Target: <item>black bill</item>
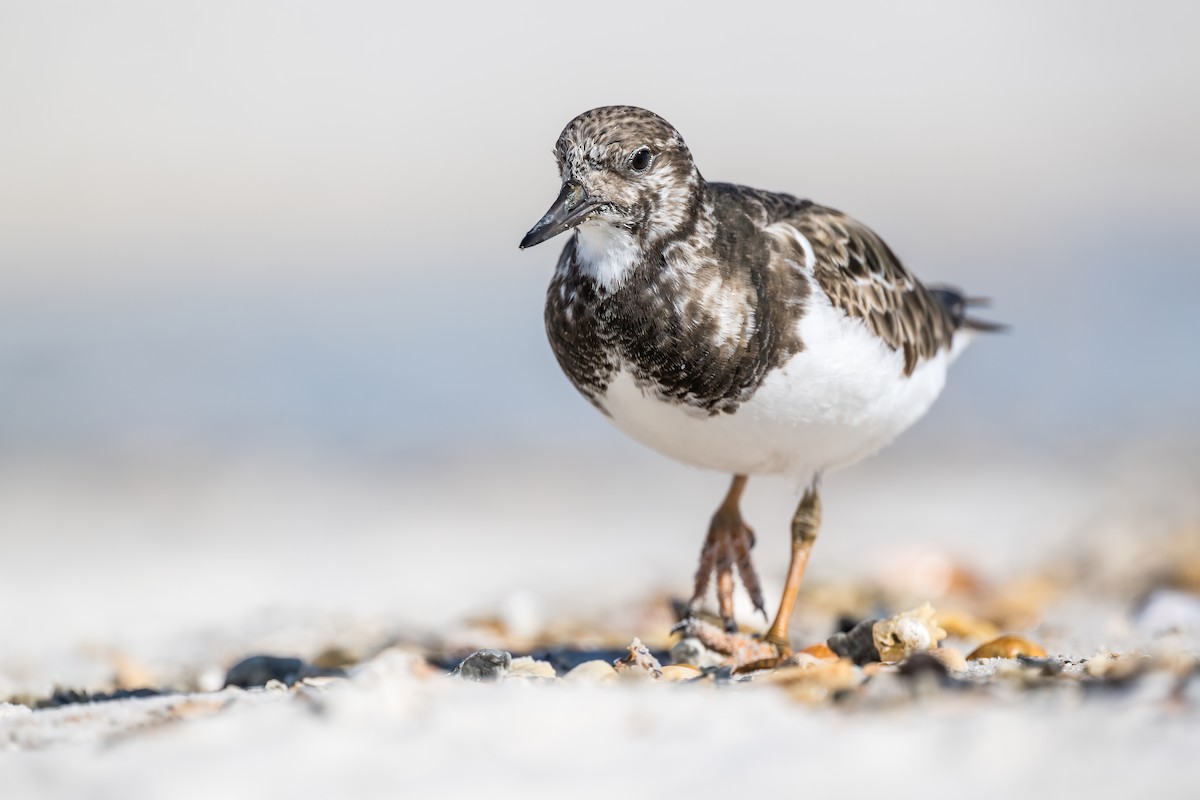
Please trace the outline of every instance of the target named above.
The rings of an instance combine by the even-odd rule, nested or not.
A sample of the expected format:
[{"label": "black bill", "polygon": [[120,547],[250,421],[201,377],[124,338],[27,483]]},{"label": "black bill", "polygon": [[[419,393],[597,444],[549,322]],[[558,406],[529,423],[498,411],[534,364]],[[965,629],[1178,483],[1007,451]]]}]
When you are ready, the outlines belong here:
[{"label": "black bill", "polygon": [[582,223],[599,204],[589,198],[581,186],[568,180],[563,186],[559,195],[551,207],[537,224],[525,235],[520,244],[521,249],[534,246]]}]

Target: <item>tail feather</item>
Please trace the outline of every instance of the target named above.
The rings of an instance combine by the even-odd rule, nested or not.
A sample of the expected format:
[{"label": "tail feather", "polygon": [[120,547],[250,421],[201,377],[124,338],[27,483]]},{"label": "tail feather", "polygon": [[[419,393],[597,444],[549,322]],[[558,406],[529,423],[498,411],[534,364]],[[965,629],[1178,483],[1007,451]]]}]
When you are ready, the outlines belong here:
[{"label": "tail feather", "polygon": [[956,327],[974,331],[987,332],[1001,332],[1009,329],[1008,325],[968,316],[968,309],[975,307],[986,307],[990,305],[990,299],[982,297],[967,297],[959,290],[951,286],[941,285],[929,289],[950,315]]}]

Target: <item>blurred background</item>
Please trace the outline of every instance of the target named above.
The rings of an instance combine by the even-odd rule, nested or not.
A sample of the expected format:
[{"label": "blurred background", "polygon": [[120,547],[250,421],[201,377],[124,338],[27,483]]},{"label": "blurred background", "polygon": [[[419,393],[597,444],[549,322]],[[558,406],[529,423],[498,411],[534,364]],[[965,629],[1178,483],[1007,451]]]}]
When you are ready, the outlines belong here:
[{"label": "blurred background", "polygon": [[[826,4],[402,4],[382,2],[8,2],[0,13],[0,664],[30,664],[86,642],[146,647],[180,631],[301,628],[317,619],[440,622],[489,607],[608,602],[657,589],[686,592],[703,533],[727,478],[682,468],[624,439],[576,394],[556,366],[542,331],[542,300],[560,242],[521,253],[516,244],[558,192],[551,145],[569,118],[593,106],[626,102],[651,108],[680,128],[706,177],[790,192],[848,211],[874,227],[920,277],[994,298],[990,317],[1012,324],[1012,333],[980,340],[962,357],[934,411],[882,457],[828,480],[827,519],[814,571],[862,571],[902,550],[945,549],[987,570],[1004,571],[1122,518],[1165,527],[1194,513],[1200,473],[1198,269],[1200,196],[1200,5],[1186,3]],[[748,517],[759,532],[759,570],[778,583],[786,564],[786,526],[797,488],[769,478],[751,482]]]}]

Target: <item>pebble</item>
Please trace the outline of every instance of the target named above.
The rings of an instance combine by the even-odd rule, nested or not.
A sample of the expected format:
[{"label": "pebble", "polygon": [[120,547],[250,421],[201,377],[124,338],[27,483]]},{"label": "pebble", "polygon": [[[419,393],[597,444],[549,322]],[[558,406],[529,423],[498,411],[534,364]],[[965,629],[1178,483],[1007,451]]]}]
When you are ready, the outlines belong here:
[{"label": "pebble", "polygon": [[593,660],[583,662],[572,669],[563,676],[564,681],[574,683],[609,683],[617,678],[618,674],[612,664],[603,660]]},{"label": "pebble", "polygon": [[674,664],[661,667],[661,672],[660,679],[665,681],[674,682],[679,682],[693,680],[697,678],[702,677],[704,673],[699,669],[690,665]]},{"label": "pebble", "polygon": [[1045,658],[1047,654],[1046,650],[1038,644],[1020,637],[1009,635],[1005,635],[991,640],[979,646],[965,658],[969,661],[990,658],[1016,658],[1020,656],[1027,656],[1035,658]]},{"label": "pebble", "polygon": [[298,658],[280,657],[268,655],[258,655],[245,658],[238,662],[227,671],[223,685],[244,688],[264,686],[271,681],[277,681],[289,686],[306,677],[337,677],[344,676],[344,670],[338,668],[326,669],[308,663]]},{"label": "pebble", "polygon": [[529,656],[524,656],[512,660],[505,678],[521,678],[537,680],[552,680],[556,678],[557,674],[553,666],[547,661],[537,660]]},{"label": "pebble", "polygon": [[827,645],[835,655],[849,659],[855,664],[860,666],[881,660],[873,633],[875,625],[881,620],[868,619],[860,622],[855,625],[848,631],[836,633],[827,639]]},{"label": "pebble", "polygon": [[466,658],[452,671],[451,675],[457,675],[466,681],[479,682],[490,682],[503,680],[512,663],[512,655],[506,651],[491,649],[483,649],[473,653]]}]

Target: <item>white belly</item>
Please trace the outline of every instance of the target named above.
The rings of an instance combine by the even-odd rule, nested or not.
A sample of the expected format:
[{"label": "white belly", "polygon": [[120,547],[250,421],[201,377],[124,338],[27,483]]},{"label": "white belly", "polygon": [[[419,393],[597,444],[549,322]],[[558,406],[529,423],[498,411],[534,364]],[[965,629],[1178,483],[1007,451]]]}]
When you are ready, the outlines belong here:
[{"label": "white belly", "polygon": [[943,387],[948,364],[967,341],[964,333],[957,334],[953,352],[943,351],[918,365],[911,376],[904,375],[902,354],[888,348],[860,320],[849,318],[818,291],[798,326],[804,349],[783,367],[772,371],[753,396],[733,413],[710,416],[702,410],[666,403],[636,385],[631,373],[622,369],[601,400],[616,426],[636,440],[676,460],[699,467],[740,474],[779,473],[807,480],[814,475],[854,463],[884,447],[926,412]]}]

